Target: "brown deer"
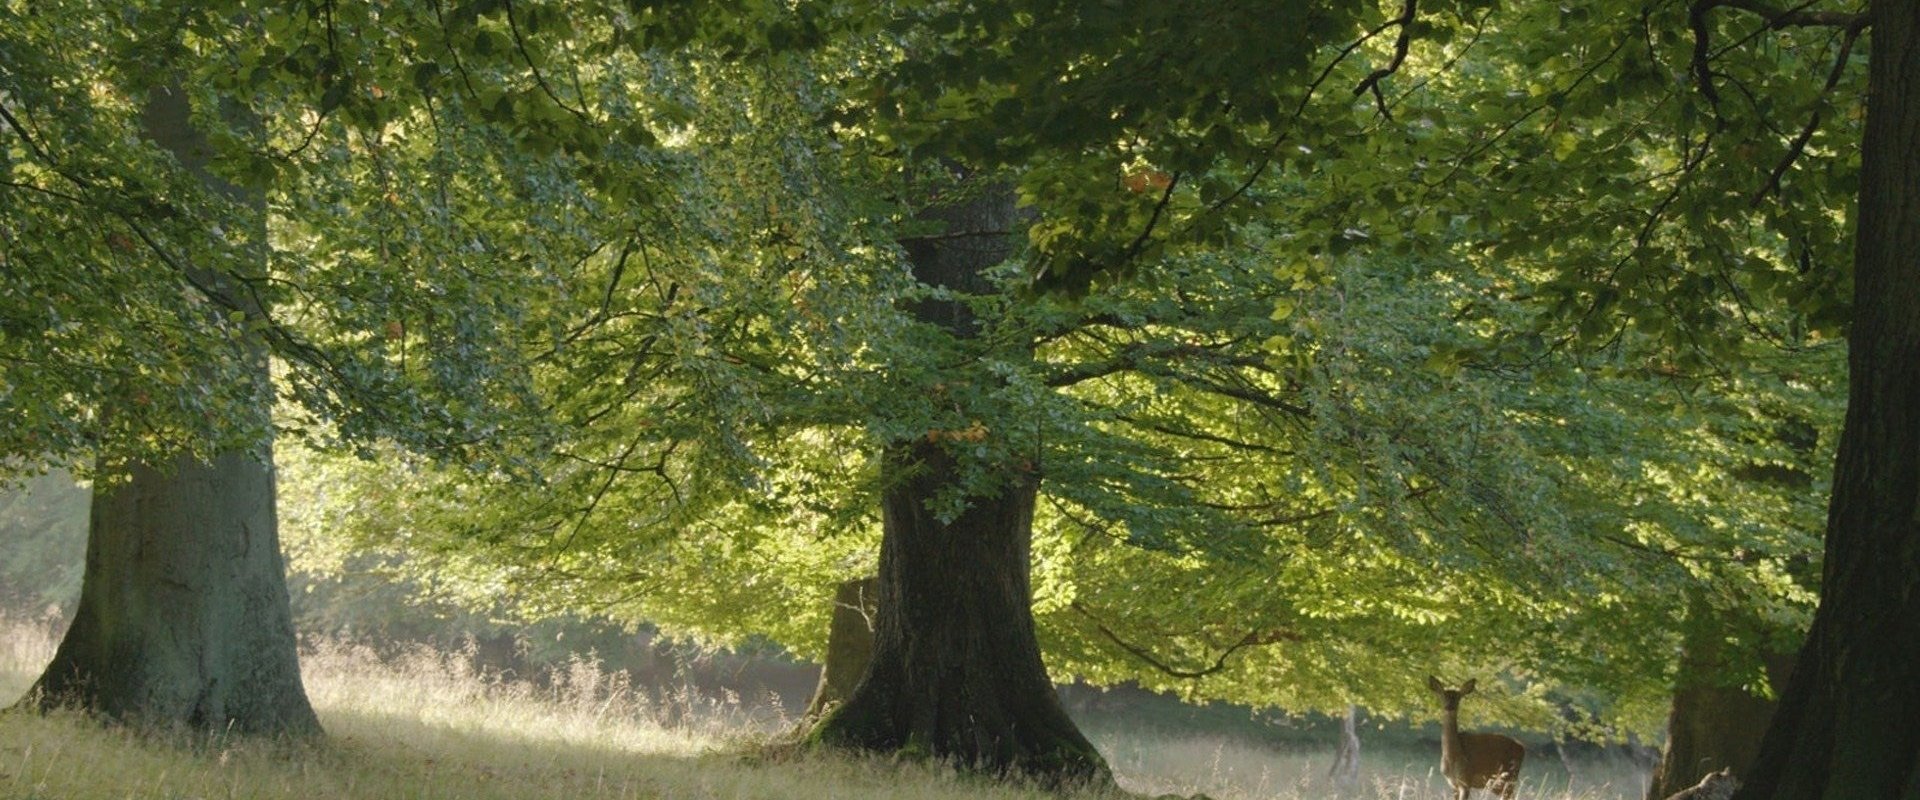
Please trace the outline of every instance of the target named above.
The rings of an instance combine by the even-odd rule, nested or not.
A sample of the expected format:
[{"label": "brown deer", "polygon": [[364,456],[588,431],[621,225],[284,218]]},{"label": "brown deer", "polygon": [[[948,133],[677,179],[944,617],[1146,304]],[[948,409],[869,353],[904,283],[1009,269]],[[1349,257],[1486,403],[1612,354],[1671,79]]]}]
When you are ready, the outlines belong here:
[{"label": "brown deer", "polygon": [[1476,681],[1469,680],[1457,690],[1448,690],[1436,678],[1429,676],[1428,687],[1440,696],[1443,706],[1443,727],[1441,757],[1441,771],[1455,790],[1455,800],[1467,800],[1473,788],[1498,793],[1503,800],[1512,800],[1517,789],[1519,772],[1525,756],[1525,747],[1516,740],[1500,734],[1461,733],[1458,723],[1459,700],[1475,690]]}]

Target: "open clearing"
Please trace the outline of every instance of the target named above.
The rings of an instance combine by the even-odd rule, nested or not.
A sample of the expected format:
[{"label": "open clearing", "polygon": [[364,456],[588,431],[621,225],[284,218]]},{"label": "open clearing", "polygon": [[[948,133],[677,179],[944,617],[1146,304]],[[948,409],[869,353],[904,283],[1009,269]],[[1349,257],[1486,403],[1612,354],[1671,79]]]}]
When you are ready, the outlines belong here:
[{"label": "open clearing", "polygon": [[[0,714],[0,797],[44,800],[141,799],[304,798],[845,798],[907,800],[1043,798],[1048,794],[994,784],[931,765],[820,757],[784,760],[753,755],[771,734],[793,724],[748,699],[667,707],[584,660],[546,686],[477,674],[462,655],[419,650],[397,659],[380,659],[364,648],[327,645],[311,649],[302,660],[309,694],[330,736],[323,746],[288,749],[253,743],[200,742],[191,747],[106,727],[74,715]],[[1214,798],[1319,798],[1335,794],[1322,780],[1331,752],[1286,752],[1228,737],[1154,735],[1149,728],[1090,721],[1087,732],[1108,758],[1125,789],[1148,794],[1203,792]],[[1519,797],[1552,800],[1638,800],[1645,777],[1624,760],[1576,763],[1573,777],[1549,754],[1536,754]],[[1361,786],[1347,797],[1416,800],[1450,796],[1429,752],[1364,750]],[[9,623],[0,637],[0,698],[17,699],[51,655],[54,642],[43,627]]]}]

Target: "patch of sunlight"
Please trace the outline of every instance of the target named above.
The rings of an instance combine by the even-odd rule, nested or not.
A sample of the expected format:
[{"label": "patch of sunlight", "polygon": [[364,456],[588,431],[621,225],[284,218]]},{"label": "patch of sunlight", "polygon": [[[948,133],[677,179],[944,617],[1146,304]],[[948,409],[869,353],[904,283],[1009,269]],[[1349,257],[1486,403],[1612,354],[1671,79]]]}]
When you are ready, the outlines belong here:
[{"label": "patch of sunlight", "polygon": [[[654,696],[590,657],[575,659],[538,682],[476,670],[472,653],[411,649],[392,654],[330,641],[309,647],[302,658],[307,689],[328,737],[312,745],[131,732],[72,714],[0,713],[0,798],[250,798],[280,800],[343,798],[445,800],[720,798],[891,800],[1037,800],[1060,797],[980,779],[934,764],[823,756],[776,758],[757,746],[794,722],[767,718],[763,702]],[[1123,788],[1149,796],[1205,794],[1217,800],[1303,800],[1338,796],[1360,800],[1442,800],[1452,794],[1437,772],[1437,751],[1379,747],[1363,750],[1360,783],[1338,792],[1324,781],[1331,751],[1288,751],[1230,736],[1163,734],[1144,724],[1088,732],[1110,761]],[[1522,797],[1541,800],[1637,800],[1645,776],[1602,762],[1581,766],[1578,779],[1544,754],[1523,774]],[[57,640],[49,622],[0,618],[0,699],[18,698],[51,657]]]}]

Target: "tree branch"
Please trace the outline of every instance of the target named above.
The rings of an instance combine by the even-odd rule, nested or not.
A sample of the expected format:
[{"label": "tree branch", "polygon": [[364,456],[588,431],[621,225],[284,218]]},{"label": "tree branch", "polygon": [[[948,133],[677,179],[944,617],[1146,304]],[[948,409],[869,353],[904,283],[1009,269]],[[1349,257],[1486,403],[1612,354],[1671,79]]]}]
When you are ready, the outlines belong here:
[{"label": "tree branch", "polygon": [[1778,9],[1757,0],[1698,0],[1696,8],[1703,5],[1708,8],[1721,7],[1733,8],[1755,14],[1767,19],[1770,28],[1779,29],[1790,27],[1827,27],[1853,29],[1866,27],[1868,16],[1865,12],[1806,11],[1817,0],[1810,0],[1792,8]]},{"label": "tree branch", "polygon": [[1354,97],[1371,90],[1382,117],[1392,122],[1392,117],[1385,98],[1379,86],[1380,81],[1397,72],[1407,57],[1411,40],[1411,25],[1417,13],[1417,0],[1404,0],[1401,16],[1388,21],[1381,27],[1397,25],[1400,29],[1394,48],[1394,55],[1385,67],[1377,68],[1364,78],[1353,90]]},{"label": "tree branch", "polygon": [[1154,656],[1150,651],[1126,641],[1108,627],[1079,601],[1072,601],[1070,607],[1089,621],[1103,636],[1129,654],[1173,678],[1196,679],[1223,671],[1228,658],[1234,653],[1249,646],[1266,645],[1281,642],[1297,642],[1303,639],[1299,634],[1288,630],[1250,631],[1234,644],[1226,648],[1215,657],[1210,665],[1199,669],[1184,669],[1172,666]]},{"label": "tree branch", "polygon": [[592,121],[584,109],[584,101],[581,109],[576,109],[570,106],[556,94],[547,81],[528,50],[517,23],[511,0],[503,0],[504,11],[516,48],[526,62],[539,88],[557,105],[591,125]]},{"label": "tree branch", "polygon": [[1720,96],[1712,84],[1710,36],[1707,14],[1715,8],[1731,8],[1762,16],[1767,22],[1767,28],[1776,30],[1791,27],[1827,27],[1845,29],[1848,33],[1847,50],[1858,33],[1867,27],[1870,17],[1865,13],[1856,13],[1806,10],[1818,0],[1809,0],[1791,8],[1778,9],[1757,0],[1697,0],[1689,7],[1689,26],[1695,39],[1691,66],[1695,81],[1702,95],[1717,109]]},{"label": "tree branch", "polygon": [[1806,123],[1792,141],[1786,154],[1770,173],[1765,185],[1752,196],[1751,205],[1756,206],[1766,197],[1779,191],[1779,181],[1804,152],[1805,148],[1821,123],[1823,118],[1818,104],[1824,102],[1833,92],[1844,72],[1854,46],[1866,26],[1866,18],[1862,14],[1856,23],[1847,27],[1838,53],[1830,70],[1815,107]]}]

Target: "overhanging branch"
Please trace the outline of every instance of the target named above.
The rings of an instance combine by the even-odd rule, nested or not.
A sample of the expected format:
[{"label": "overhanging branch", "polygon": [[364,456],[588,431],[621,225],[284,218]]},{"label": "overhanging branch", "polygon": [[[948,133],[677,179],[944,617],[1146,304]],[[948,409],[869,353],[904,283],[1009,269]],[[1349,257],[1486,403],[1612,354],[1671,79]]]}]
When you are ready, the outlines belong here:
[{"label": "overhanging branch", "polygon": [[1071,608],[1089,621],[1103,636],[1129,654],[1169,676],[1185,679],[1198,679],[1224,670],[1228,658],[1237,651],[1248,647],[1272,644],[1285,641],[1294,642],[1301,641],[1303,637],[1296,633],[1285,629],[1266,631],[1253,630],[1244,635],[1234,644],[1221,651],[1208,666],[1197,669],[1185,669],[1173,666],[1159,659],[1145,648],[1128,642],[1107,626],[1079,601],[1069,603]]},{"label": "overhanging branch", "polygon": [[1868,26],[1869,18],[1865,12],[1844,12],[1807,10],[1818,0],[1809,0],[1791,8],[1781,9],[1756,0],[1697,0],[1689,7],[1689,25],[1695,41],[1690,68],[1700,92],[1717,110],[1719,95],[1712,82],[1711,53],[1711,33],[1708,21],[1708,13],[1717,8],[1731,8],[1760,16],[1767,21],[1767,28],[1777,30],[1792,27],[1827,27],[1848,31],[1848,40],[1843,50],[1850,50],[1853,39]]},{"label": "overhanging branch", "polygon": [[1389,26],[1398,26],[1400,30],[1394,46],[1394,54],[1388,64],[1371,72],[1352,90],[1355,96],[1371,91],[1382,116],[1391,121],[1392,117],[1385,97],[1379,86],[1381,81],[1395,73],[1405,61],[1410,47],[1412,27],[1417,11],[1417,0],[1405,0],[1401,15],[1387,22],[1382,28]]}]

